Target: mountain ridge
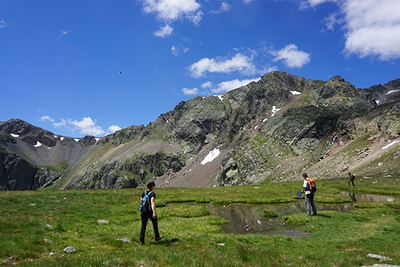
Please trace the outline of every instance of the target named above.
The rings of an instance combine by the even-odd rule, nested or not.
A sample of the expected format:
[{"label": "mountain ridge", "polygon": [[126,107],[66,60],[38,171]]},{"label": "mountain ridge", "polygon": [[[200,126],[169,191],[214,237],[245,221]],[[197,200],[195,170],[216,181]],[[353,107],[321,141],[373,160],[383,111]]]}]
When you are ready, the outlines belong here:
[{"label": "mountain ridge", "polygon": [[[365,89],[358,89],[338,75],[327,81],[307,79],[283,72],[272,72],[262,76],[260,80],[217,96],[196,97],[179,103],[174,109],[162,114],[153,122],[146,125],[131,126],[99,139],[87,136],[77,141],[71,138],[57,136],[48,131],[39,132],[33,128],[32,133],[21,132],[21,138],[9,135],[21,130],[21,122],[0,122],[0,136],[7,149],[19,154],[24,154],[29,161],[40,166],[49,163],[62,177],[52,187],[65,189],[82,188],[123,188],[140,186],[150,179],[156,179],[161,186],[208,186],[256,183],[267,181],[282,181],[295,179],[299,172],[308,169],[319,173],[325,178],[342,174],[344,169],[350,170],[357,167],[355,156],[342,158],[346,162],[353,162],[339,168],[333,166],[332,152],[341,154],[352,142],[378,135],[391,141],[400,135],[399,117],[400,78],[381,85],[375,85]],[[201,164],[212,151],[219,151],[217,157],[209,163]],[[32,148],[40,139],[47,148],[47,154],[43,152],[44,148]],[[398,159],[393,155],[390,165],[398,166]],[[372,143],[364,146],[378,145],[376,141]],[[396,142],[390,150],[398,147]]]}]

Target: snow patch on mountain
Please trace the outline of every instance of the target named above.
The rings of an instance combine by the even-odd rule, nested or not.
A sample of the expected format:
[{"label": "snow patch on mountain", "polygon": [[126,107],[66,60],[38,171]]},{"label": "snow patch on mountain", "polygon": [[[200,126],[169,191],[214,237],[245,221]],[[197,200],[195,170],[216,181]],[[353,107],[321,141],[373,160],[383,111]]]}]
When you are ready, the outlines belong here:
[{"label": "snow patch on mountain", "polygon": [[42,146],[42,145],[38,140],[37,143],[33,146],[37,148]]},{"label": "snow patch on mountain", "polygon": [[271,118],[272,117],[274,117],[277,112],[281,110],[282,109],[275,107],[277,106],[273,106],[272,109],[271,113],[272,112]]},{"label": "snow patch on mountain", "polygon": [[204,165],[210,162],[211,162],[219,156],[221,152],[218,148],[213,149],[215,150],[210,151],[206,157],[205,157],[201,163],[201,165]]},{"label": "snow patch on mountain", "polygon": [[392,94],[393,93],[400,92],[400,90],[391,90],[387,92],[386,95]]},{"label": "snow patch on mountain", "polygon": [[399,142],[399,140],[394,140],[396,141],[393,141],[387,145],[381,148],[384,150],[390,147]]},{"label": "snow patch on mountain", "polygon": [[295,91],[290,91],[292,95],[301,95],[301,92]]}]

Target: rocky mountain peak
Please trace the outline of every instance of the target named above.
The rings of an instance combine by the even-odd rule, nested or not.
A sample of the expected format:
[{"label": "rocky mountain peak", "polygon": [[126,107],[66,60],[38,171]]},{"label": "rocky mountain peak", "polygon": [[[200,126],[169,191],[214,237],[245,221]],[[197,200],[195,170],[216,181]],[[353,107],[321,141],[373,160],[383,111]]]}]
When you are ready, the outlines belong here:
[{"label": "rocky mountain peak", "polygon": [[32,125],[22,120],[18,119],[11,119],[0,124],[0,133],[10,135],[16,138],[21,138],[25,142],[32,145],[36,145],[38,141],[39,142],[44,144],[49,147],[52,147],[56,145],[56,139],[53,133],[49,131],[43,129]]},{"label": "rocky mountain peak", "polygon": [[115,145],[119,145],[130,141],[134,139],[139,137],[140,138],[143,133],[145,126],[143,125],[137,125],[139,126],[134,125],[134,126],[127,127],[125,128],[108,135],[100,139],[99,142],[104,144],[110,142]]},{"label": "rocky mountain peak", "polygon": [[385,87],[389,89],[396,90],[400,89],[400,79],[394,79],[396,80],[388,81],[390,82],[384,84],[384,88]]},{"label": "rocky mountain peak", "polygon": [[376,103],[376,105],[381,105],[389,103],[392,103],[400,100],[400,79],[396,79],[385,83],[383,86],[382,84],[374,85],[366,89],[362,89],[360,90],[362,94],[366,95],[368,97]]},{"label": "rocky mountain peak", "polygon": [[79,143],[80,143],[86,146],[94,145],[96,142],[96,138],[93,136],[86,136],[84,137],[79,139]]},{"label": "rocky mountain peak", "polygon": [[342,77],[338,75],[333,77],[328,81],[335,82],[345,82],[344,78],[342,78]]}]

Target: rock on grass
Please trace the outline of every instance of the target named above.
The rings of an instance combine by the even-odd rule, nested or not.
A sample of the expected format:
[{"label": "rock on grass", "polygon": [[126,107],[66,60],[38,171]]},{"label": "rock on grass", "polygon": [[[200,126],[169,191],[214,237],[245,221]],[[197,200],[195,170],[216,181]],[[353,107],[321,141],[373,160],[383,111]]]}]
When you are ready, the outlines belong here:
[{"label": "rock on grass", "polygon": [[67,253],[73,253],[77,250],[73,247],[69,246],[65,248],[64,249],[63,251]]}]

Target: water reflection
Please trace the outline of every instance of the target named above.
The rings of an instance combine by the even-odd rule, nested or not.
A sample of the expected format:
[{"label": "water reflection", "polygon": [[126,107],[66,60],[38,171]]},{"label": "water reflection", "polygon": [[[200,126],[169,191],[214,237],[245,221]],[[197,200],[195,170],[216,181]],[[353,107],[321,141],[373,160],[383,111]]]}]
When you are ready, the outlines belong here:
[{"label": "water reflection", "polygon": [[279,218],[264,218],[262,215],[264,209],[272,207],[269,205],[254,205],[236,204],[223,207],[224,206],[217,206],[209,205],[212,214],[226,219],[228,222],[221,226],[222,231],[226,233],[244,234],[251,233],[260,233],[270,235],[279,235],[299,237],[310,235],[309,234],[298,230],[290,226],[284,226]]},{"label": "water reflection", "polygon": [[352,201],[353,202],[385,202],[387,201],[392,202],[400,198],[396,197],[390,196],[381,195],[367,194],[357,194],[353,192],[341,192],[340,194],[344,196],[348,196]]},{"label": "water reflection", "polygon": [[[280,217],[301,212],[306,212],[304,201],[298,201],[300,202],[275,205],[258,205],[236,204],[225,206],[215,206],[210,204],[208,205],[213,215],[219,216],[227,220],[228,222],[221,226],[222,231],[226,233],[244,234],[249,233],[260,233],[270,235],[282,235],[300,237],[308,235],[310,233],[301,232],[290,226],[283,225],[280,219]],[[389,196],[385,196],[366,194],[357,194],[350,192],[342,192],[341,194],[350,198],[352,202],[369,202],[392,201],[399,199]],[[320,204],[316,203],[317,210],[322,211],[331,210],[329,211],[345,212],[354,209],[353,204]],[[268,209],[274,212],[278,217],[276,218],[266,218],[262,217],[264,209]]]}]

